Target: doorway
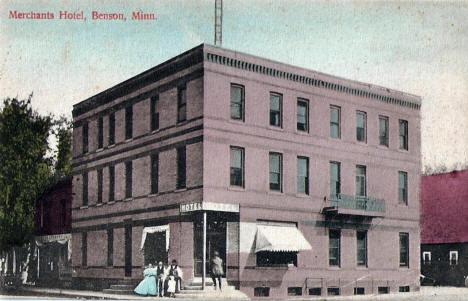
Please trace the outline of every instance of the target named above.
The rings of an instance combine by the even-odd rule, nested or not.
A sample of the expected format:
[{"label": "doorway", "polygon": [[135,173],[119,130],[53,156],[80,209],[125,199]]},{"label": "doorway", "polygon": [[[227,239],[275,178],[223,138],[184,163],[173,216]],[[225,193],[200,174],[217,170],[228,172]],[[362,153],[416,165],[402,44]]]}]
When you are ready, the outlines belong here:
[{"label": "doorway", "polygon": [[[215,212],[207,212],[207,226],[206,249],[206,275],[210,275],[210,263],[215,251],[219,251],[219,255],[223,262],[223,271],[226,272],[226,219],[221,213]],[[195,216],[194,227],[194,277],[201,277],[203,272],[203,222],[203,217],[201,214]]]}]

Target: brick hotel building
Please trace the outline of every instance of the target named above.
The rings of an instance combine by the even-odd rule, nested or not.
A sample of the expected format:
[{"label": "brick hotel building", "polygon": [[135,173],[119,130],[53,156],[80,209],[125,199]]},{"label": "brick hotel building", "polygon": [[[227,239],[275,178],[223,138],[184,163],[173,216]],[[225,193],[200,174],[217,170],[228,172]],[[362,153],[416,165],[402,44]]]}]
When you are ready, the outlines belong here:
[{"label": "brick hotel building", "polygon": [[73,282],[76,287],[102,289],[122,279],[140,279],[143,266],[149,262],[176,259],[183,271],[185,284],[202,280],[213,252],[218,250],[224,262],[227,282],[249,296],[344,295],[415,291],[419,289],[419,245],[420,98],[410,94],[332,76],[237,52],[203,44],[75,105],[73,111],[73,206],[72,210]]}]

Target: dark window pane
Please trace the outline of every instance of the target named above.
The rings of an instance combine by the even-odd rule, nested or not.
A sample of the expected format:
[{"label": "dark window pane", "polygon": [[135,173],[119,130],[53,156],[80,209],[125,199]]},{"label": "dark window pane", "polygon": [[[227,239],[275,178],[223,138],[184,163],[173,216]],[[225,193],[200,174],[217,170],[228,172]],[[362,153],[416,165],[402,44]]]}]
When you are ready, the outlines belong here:
[{"label": "dark window pane", "polygon": [[282,96],[278,94],[275,94],[271,93],[270,96],[270,125],[275,126],[281,126],[281,112],[282,106],[281,102],[282,100]]},{"label": "dark window pane", "polygon": [[98,119],[98,148],[103,148],[103,118],[101,115]]},{"label": "dark window pane", "polygon": [[400,149],[408,150],[408,122],[405,120],[399,120],[399,133]]},{"label": "dark window pane", "polygon": [[109,145],[113,145],[115,142],[115,114],[113,113],[112,112],[109,116],[109,137],[108,135],[109,142],[108,140]]},{"label": "dark window pane", "polygon": [[388,146],[388,118],[386,117],[381,117],[383,116],[379,117],[379,144],[381,145]]},{"label": "dark window pane", "polygon": [[330,162],[330,194],[331,196],[335,196],[341,193],[340,174],[340,163],[338,162]]},{"label": "dark window pane", "polygon": [[107,230],[107,266],[113,266],[113,228],[111,228]]},{"label": "dark window pane", "polygon": [[330,137],[335,138],[340,138],[340,108],[331,106],[333,107],[330,107]]},{"label": "dark window pane", "polygon": [[158,109],[159,95],[155,96],[154,95],[151,99],[150,107],[151,125],[151,130],[153,131],[159,129],[159,116]]},{"label": "dark window pane", "polygon": [[356,165],[356,195],[359,196],[366,196],[366,168],[367,167],[358,165],[357,167]]},{"label": "dark window pane", "polygon": [[286,266],[290,264],[297,266],[297,252],[276,252],[263,251],[256,253],[257,266]]},{"label": "dark window pane", "polygon": [[308,190],[309,184],[308,161],[308,158],[300,157],[298,157],[297,170],[297,191],[298,193],[307,194],[309,193],[309,188]]},{"label": "dark window pane", "polygon": [[297,130],[304,131],[308,131],[308,104],[307,100],[298,100],[297,105]]},{"label": "dark window pane", "polygon": [[82,176],[82,196],[82,204],[83,206],[87,206],[88,204],[88,173],[84,172]]},{"label": "dark window pane", "polygon": [[181,189],[186,187],[186,151],[185,147],[182,147],[177,149],[177,180],[176,187],[177,189]]},{"label": "dark window pane", "polygon": [[131,198],[132,196],[132,161],[129,161],[125,163],[125,198]]},{"label": "dark window pane", "polygon": [[109,166],[109,202],[112,201],[114,201],[115,181],[115,169],[113,165]]},{"label": "dark window pane", "polygon": [[339,266],[340,264],[340,237],[341,235],[339,230],[334,230],[330,229],[329,232],[329,265],[332,266]]},{"label": "dark window pane", "polygon": [[128,106],[125,110],[125,139],[129,139],[132,138],[133,130],[133,110],[132,106]]},{"label": "dark window pane", "polygon": [[85,122],[82,127],[82,151],[83,153],[87,153],[88,151],[88,124],[89,123]]},{"label": "dark window pane", "polygon": [[244,113],[243,109],[244,105],[244,87],[237,85],[231,85],[231,118],[234,119],[243,120]]},{"label": "dark window pane", "polygon": [[244,150],[241,148],[233,148],[235,147],[231,148],[230,157],[231,155],[230,164],[230,185],[235,186],[239,186],[243,187],[244,183],[243,184],[244,164]]},{"label": "dark window pane", "polygon": [[159,170],[159,155],[157,154],[153,154],[151,157],[151,193],[154,194],[158,193],[159,175],[158,176]]},{"label": "dark window pane", "polygon": [[276,190],[280,191],[281,189],[281,154],[271,153],[270,154],[269,160],[270,188],[272,190]]},{"label": "dark window pane", "polygon": [[366,265],[367,263],[367,233],[364,231],[358,231],[357,234],[357,264],[360,265]]},{"label": "dark window pane", "polygon": [[102,202],[103,183],[103,173],[102,169],[100,169],[98,170],[97,171],[98,189],[97,202],[100,203]]},{"label": "dark window pane", "polygon": [[406,233],[400,233],[399,237],[400,243],[400,266],[408,266],[409,262],[409,243],[408,234]]},{"label": "dark window pane", "polygon": [[398,194],[399,202],[405,204],[407,204],[407,173],[405,172],[399,171],[398,174],[399,179],[398,190]]},{"label": "dark window pane", "polygon": [[178,110],[177,121],[180,122],[185,121],[186,119],[186,87],[184,86],[178,88]]}]

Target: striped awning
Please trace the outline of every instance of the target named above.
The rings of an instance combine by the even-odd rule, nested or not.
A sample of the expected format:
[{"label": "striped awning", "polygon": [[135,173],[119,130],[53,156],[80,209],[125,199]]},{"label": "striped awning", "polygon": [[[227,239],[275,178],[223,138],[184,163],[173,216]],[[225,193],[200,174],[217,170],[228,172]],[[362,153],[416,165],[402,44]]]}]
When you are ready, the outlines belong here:
[{"label": "striped awning", "polygon": [[280,252],[297,252],[301,250],[312,250],[311,246],[297,227],[293,226],[264,225],[257,225],[256,244],[255,253],[263,251]]}]

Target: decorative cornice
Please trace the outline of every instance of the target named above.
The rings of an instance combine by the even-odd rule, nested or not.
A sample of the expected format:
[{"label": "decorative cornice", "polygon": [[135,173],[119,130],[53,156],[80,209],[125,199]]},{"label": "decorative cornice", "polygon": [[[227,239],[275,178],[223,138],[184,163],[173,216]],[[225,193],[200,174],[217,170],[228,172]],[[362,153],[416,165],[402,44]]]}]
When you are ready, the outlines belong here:
[{"label": "decorative cornice", "polygon": [[394,97],[380,94],[362,89],[350,87],[340,84],[316,78],[301,75],[289,72],[282,71],[278,69],[256,64],[222,55],[209,52],[205,52],[204,60],[214,63],[239,69],[249,71],[296,82],[317,87],[357,96],[374,99],[391,104],[394,104],[418,110],[420,109],[420,104]]}]

